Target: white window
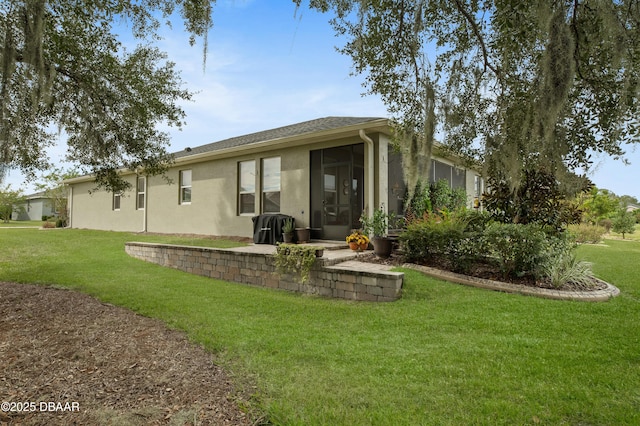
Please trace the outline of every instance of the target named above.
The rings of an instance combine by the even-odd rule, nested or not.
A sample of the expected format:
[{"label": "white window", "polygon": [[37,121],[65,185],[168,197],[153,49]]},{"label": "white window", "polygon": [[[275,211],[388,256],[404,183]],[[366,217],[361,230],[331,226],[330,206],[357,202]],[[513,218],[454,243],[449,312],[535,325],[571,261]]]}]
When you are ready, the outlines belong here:
[{"label": "white window", "polygon": [[119,193],[113,193],[113,196],[112,207],[114,211],[118,211],[120,210],[121,202],[121,194]]},{"label": "white window", "polygon": [[238,162],[238,214],[255,214],[256,183],[255,160]]},{"label": "white window", "polygon": [[280,211],[281,170],[281,161],[280,157],[275,157],[271,158],[266,158],[262,160],[261,174],[262,192],[262,213],[279,213]]},{"label": "white window", "polygon": [[181,170],[180,173],[180,191],[179,200],[180,204],[190,204],[192,195],[192,170]]},{"label": "white window", "polygon": [[144,177],[138,177],[137,182],[137,209],[141,210],[145,209],[146,184],[146,178]]}]

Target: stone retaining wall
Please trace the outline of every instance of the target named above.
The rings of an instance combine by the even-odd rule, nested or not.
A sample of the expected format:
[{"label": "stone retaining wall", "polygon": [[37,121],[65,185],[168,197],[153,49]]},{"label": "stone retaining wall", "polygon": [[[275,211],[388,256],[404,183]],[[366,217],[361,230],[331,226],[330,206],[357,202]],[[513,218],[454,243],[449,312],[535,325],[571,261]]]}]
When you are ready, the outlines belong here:
[{"label": "stone retaining wall", "polygon": [[276,272],[274,256],[256,253],[250,253],[237,250],[134,242],[125,243],[125,252],[133,257],[194,274],[222,280],[258,286],[330,297],[361,301],[393,301],[400,298],[404,274],[395,272],[379,272],[348,270],[342,269],[326,264],[322,258],[318,258],[310,273],[310,279],[302,285],[293,275],[281,275]]}]

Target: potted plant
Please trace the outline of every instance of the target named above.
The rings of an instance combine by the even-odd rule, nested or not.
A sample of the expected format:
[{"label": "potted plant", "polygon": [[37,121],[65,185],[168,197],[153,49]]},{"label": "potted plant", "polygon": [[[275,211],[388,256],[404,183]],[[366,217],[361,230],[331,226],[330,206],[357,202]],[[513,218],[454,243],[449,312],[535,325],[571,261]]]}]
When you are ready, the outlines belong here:
[{"label": "potted plant", "polygon": [[388,237],[388,227],[389,223],[395,221],[395,213],[387,214],[382,205],[381,208],[375,210],[372,217],[367,216],[364,211],[360,219],[364,232],[369,235],[373,235],[372,242],[374,246],[374,251],[377,256],[385,258],[390,256],[393,249],[393,240]]},{"label": "potted plant", "polygon": [[370,241],[368,237],[363,234],[361,230],[354,230],[350,235],[346,237],[346,241],[350,248],[355,251],[361,251],[367,249]]},{"label": "potted plant", "polygon": [[298,275],[300,282],[304,283],[309,280],[310,275],[310,271],[314,264],[317,257],[323,256],[323,250],[321,247],[307,246],[303,246],[292,244],[279,244],[276,249],[275,260],[275,266],[280,274],[288,273],[294,275]]},{"label": "potted plant", "polygon": [[300,243],[305,243],[310,241],[310,228],[296,228],[295,230],[296,234],[297,242]]},{"label": "potted plant", "polygon": [[295,226],[294,228],[294,219],[292,218],[288,218],[290,219],[285,219],[282,229],[283,233],[283,239],[284,243],[291,243],[293,242]]}]

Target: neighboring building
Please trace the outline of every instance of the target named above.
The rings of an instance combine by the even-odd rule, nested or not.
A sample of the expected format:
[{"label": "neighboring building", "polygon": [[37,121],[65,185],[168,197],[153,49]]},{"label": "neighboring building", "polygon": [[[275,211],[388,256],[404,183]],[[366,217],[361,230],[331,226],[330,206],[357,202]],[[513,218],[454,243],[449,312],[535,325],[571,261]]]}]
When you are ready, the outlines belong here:
[{"label": "neighboring building", "polygon": [[21,221],[33,220],[34,221],[41,221],[46,216],[47,218],[57,215],[53,207],[53,202],[50,198],[46,196],[45,192],[39,192],[26,196],[26,201],[20,205],[24,208],[12,214],[12,220]]},{"label": "neighboring building", "polygon": [[633,204],[628,204],[626,208],[626,211],[629,212],[633,212],[640,209],[640,206]]},{"label": "neighboring building", "polygon": [[[363,117],[327,117],[237,137],[185,150],[175,154],[175,162],[164,177],[124,172],[124,176],[132,185],[133,190],[123,194],[93,191],[95,184],[92,176],[69,179],[70,227],[137,232],[182,233],[251,237],[253,233],[252,217],[262,214],[279,213],[295,217],[297,227],[311,227],[313,238],[341,240],[354,228],[359,227],[359,218],[363,210],[383,206],[397,212],[402,206],[401,201],[405,193],[399,154],[394,152],[389,144],[391,131],[388,119]],[[431,180],[445,178],[454,187],[465,187],[470,205],[482,189],[478,173],[456,167],[452,161],[435,157]]]}]

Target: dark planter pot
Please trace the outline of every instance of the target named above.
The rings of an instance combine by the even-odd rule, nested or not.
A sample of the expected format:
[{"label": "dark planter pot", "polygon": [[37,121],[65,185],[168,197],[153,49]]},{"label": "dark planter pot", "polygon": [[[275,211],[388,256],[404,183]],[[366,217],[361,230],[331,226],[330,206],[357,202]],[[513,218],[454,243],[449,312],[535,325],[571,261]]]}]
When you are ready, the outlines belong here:
[{"label": "dark planter pot", "polygon": [[296,228],[296,234],[297,242],[300,243],[306,243],[310,241],[310,229],[308,228]]},{"label": "dark planter pot", "polygon": [[294,233],[292,232],[288,232],[290,233],[283,233],[283,242],[286,243],[293,243],[294,237]]},{"label": "dark planter pot", "polygon": [[391,255],[393,248],[393,240],[385,237],[374,237],[372,242],[374,246],[374,253],[378,256],[382,258],[387,258]]},{"label": "dark planter pot", "polygon": [[318,258],[322,257],[324,253],[324,249],[317,249],[315,253],[317,258]]}]

